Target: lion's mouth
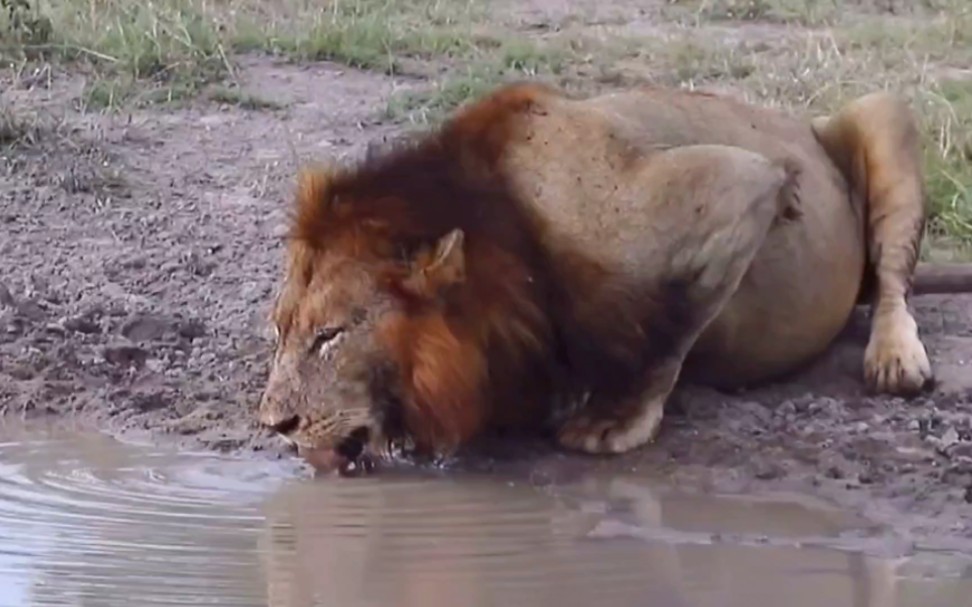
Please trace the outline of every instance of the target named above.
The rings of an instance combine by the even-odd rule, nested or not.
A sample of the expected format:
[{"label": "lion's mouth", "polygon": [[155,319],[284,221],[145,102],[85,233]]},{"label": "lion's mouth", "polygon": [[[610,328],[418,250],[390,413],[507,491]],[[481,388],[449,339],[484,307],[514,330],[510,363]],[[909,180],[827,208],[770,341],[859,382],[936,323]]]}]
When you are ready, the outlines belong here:
[{"label": "lion's mouth", "polygon": [[312,466],[317,474],[330,474],[335,473],[343,477],[358,477],[374,472],[377,467],[378,459],[369,453],[363,453],[353,458],[348,458],[332,448],[315,448],[299,447],[298,453],[306,462]]},{"label": "lion's mouth", "polygon": [[294,441],[298,448],[298,454],[314,468],[316,473],[330,474],[335,472],[343,477],[353,477],[366,475],[376,470],[378,463],[386,456],[381,450],[373,448],[372,433],[368,427],[359,427],[335,444],[331,443],[325,446],[304,443],[298,440]]},{"label": "lion's mouth", "polygon": [[289,450],[307,462],[314,470],[315,474],[337,474],[343,477],[359,477],[375,472],[381,464],[393,462],[407,456],[412,447],[411,442],[405,438],[394,439],[379,432],[373,432],[369,426],[360,426],[339,440],[328,439],[321,441],[302,436],[301,427],[298,419],[298,423],[291,422],[272,428],[275,434],[287,444]]}]

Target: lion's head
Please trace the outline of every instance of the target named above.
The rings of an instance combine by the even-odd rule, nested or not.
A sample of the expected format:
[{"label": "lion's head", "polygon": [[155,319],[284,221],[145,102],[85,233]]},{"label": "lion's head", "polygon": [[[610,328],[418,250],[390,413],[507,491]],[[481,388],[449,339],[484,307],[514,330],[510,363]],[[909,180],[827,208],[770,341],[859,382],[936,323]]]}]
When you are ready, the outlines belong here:
[{"label": "lion's head", "polygon": [[[401,448],[422,454],[447,453],[479,432],[494,414],[489,405],[503,387],[518,385],[509,364],[533,372],[519,353],[536,345],[543,317],[528,295],[537,283],[515,255],[502,252],[476,232],[481,217],[467,220],[460,214],[428,205],[433,195],[422,185],[424,197],[414,196],[405,185],[377,169],[378,173],[309,171],[300,179],[295,220],[291,231],[286,276],[272,313],[276,342],[271,370],[260,405],[260,421],[290,441],[318,470],[364,471]],[[384,195],[380,184],[396,183],[395,195]],[[391,160],[384,170],[400,170],[404,161]],[[509,232],[514,219],[499,226]]]}]

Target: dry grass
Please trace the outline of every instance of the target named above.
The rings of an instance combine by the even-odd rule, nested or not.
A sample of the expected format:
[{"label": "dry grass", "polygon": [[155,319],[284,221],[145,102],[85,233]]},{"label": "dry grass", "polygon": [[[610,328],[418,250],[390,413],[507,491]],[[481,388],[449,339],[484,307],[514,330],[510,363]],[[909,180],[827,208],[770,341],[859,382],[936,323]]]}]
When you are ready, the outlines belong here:
[{"label": "dry grass", "polygon": [[208,91],[207,98],[212,101],[251,110],[272,110],[281,108],[280,104],[237,87],[219,85],[212,88]]},{"label": "dry grass", "polygon": [[39,132],[37,125],[34,119],[15,111],[0,98],[0,148],[6,147],[27,142],[32,142],[36,140]]},{"label": "dry grass", "polygon": [[[935,241],[951,246],[972,244],[972,6],[965,0],[664,0],[646,3],[658,9],[649,27],[640,32],[620,18],[615,25],[590,25],[574,19],[527,32],[496,16],[504,13],[486,2],[470,0],[153,0],[0,0],[0,59],[10,62],[55,62],[72,64],[92,75],[83,100],[90,109],[176,101],[207,91],[210,99],[256,109],[273,107],[236,86],[234,57],[241,52],[266,52],[301,61],[327,59],[364,69],[431,77],[427,89],[394,97],[387,106],[387,117],[420,126],[435,122],[458,105],[503,81],[532,77],[552,81],[568,89],[585,92],[644,82],[728,89],[755,101],[810,114],[830,112],[854,95],[877,89],[897,90],[911,100],[923,126]],[[632,20],[645,4],[631,1]],[[8,124],[0,133],[17,131]]]}]

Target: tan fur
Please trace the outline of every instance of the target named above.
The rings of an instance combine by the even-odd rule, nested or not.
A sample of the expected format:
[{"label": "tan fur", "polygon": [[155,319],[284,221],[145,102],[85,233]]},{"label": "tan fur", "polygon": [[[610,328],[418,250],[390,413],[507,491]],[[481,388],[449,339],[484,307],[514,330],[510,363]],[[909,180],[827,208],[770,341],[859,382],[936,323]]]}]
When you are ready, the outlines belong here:
[{"label": "tan fur", "polygon": [[[866,383],[882,393],[916,394],[933,376],[907,302],[926,212],[916,127],[908,109],[891,94],[877,93],[853,101],[835,115],[811,122],[718,96],[654,87],[578,100],[536,85],[511,85],[470,104],[415,149],[340,175],[331,187],[322,172],[303,180],[288,281],[276,317],[283,339],[306,345],[317,328],[339,313],[316,301],[339,288],[343,304],[365,309],[376,325],[357,334],[372,354],[351,357],[347,365],[364,367],[379,352],[394,364],[407,435],[434,451],[448,450],[497,425],[529,426],[542,416],[553,418],[560,445],[593,453],[621,453],[650,441],[658,431],[667,397],[680,379],[728,388],[768,380],[803,366],[829,346],[862,296],[872,301],[874,315],[865,361]],[[369,398],[357,384],[317,382],[311,373],[299,381],[287,375],[283,348],[262,407],[264,421],[273,427],[299,410],[301,419],[322,408],[312,398],[326,399],[331,416],[345,407],[334,403],[350,393],[363,411]],[[416,242],[425,243],[416,253],[395,253]],[[340,280],[332,268],[359,268]],[[304,323],[298,338],[289,337],[293,323]],[[313,446],[331,446],[334,437]]]}]

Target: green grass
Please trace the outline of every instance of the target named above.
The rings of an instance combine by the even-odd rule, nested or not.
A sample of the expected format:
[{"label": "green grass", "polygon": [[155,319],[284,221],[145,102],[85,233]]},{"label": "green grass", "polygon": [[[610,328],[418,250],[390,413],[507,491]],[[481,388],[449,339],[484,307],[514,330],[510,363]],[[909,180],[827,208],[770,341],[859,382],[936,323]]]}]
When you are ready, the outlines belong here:
[{"label": "green grass", "polygon": [[240,89],[220,85],[212,88],[207,94],[207,98],[215,102],[234,106],[249,110],[271,110],[281,108],[280,104]]},{"label": "green grass", "polygon": [[92,77],[84,100],[87,106],[112,107],[128,101],[142,102],[182,98],[200,91],[205,84],[224,78],[229,68],[223,41],[204,9],[205,5],[193,0],[168,0],[142,3],[118,0],[28,0],[31,5],[0,17],[0,33],[4,42],[0,47],[0,59],[11,61],[33,60],[83,63]]},{"label": "green grass", "polygon": [[416,0],[337,0],[314,2],[307,0],[279,0],[267,3],[256,0],[228,0],[218,3],[201,0],[159,0],[144,3],[127,0],[1,0],[24,3],[0,12],[0,62],[35,60],[83,63],[92,76],[84,99],[86,106],[95,108],[178,100],[195,96],[212,84],[234,76],[232,58],[235,53],[258,50],[284,55],[297,60],[332,60],[358,68],[397,72],[402,61],[468,57],[498,43],[475,30],[483,4],[461,0],[424,1]]},{"label": "green grass", "polygon": [[926,166],[928,194],[934,210],[930,230],[933,236],[949,241],[960,241],[967,245],[972,243],[972,80],[957,81],[947,80],[930,90],[926,116]]},{"label": "green grass", "polygon": [[479,59],[454,70],[432,87],[424,90],[407,92],[392,97],[387,104],[385,116],[394,120],[401,120],[420,125],[429,125],[437,123],[451,111],[462,104],[485,93],[504,82],[534,78],[555,79],[564,73],[572,57],[569,48],[554,43],[546,44],[511,38],[500,42],[487,53],[480,54]]},{"label": "green grass", "polygon": [[403,60],[454,57],[462,57],[474,52],[481,42],[489,43],[474,32],[474,25],[482,15],[482,3],[454,0],[431,2],[415,0],[345,0],[334,2],[310,3],[295,3],[289,8],[269,17],[269,22],[240,19],[232,36],[234,49],[259,49],[286,55],[301,60],[332,60],[354,67],[392,73],[399,71]]},{"label": "green grass", "polygon": [[826,25],[837,25],[864,15],[904,15],[916,17],[926,17],[941,11],[955,13],[965,6],[965,0],[908,0],[904,1],[874,0],[668,0],[662,12],[669,18],[683,22],[705,23],[732,22],[757,22],[818,27]]},{"label": "green grass", "polygon": [[793,24],[807,26],[818,26],[839,20],[843,4],[861,4],[843,0],[673,0],[667,4],[667,14],[684,22],[722,22],[726,21],[774,23],[779,24]]}]

